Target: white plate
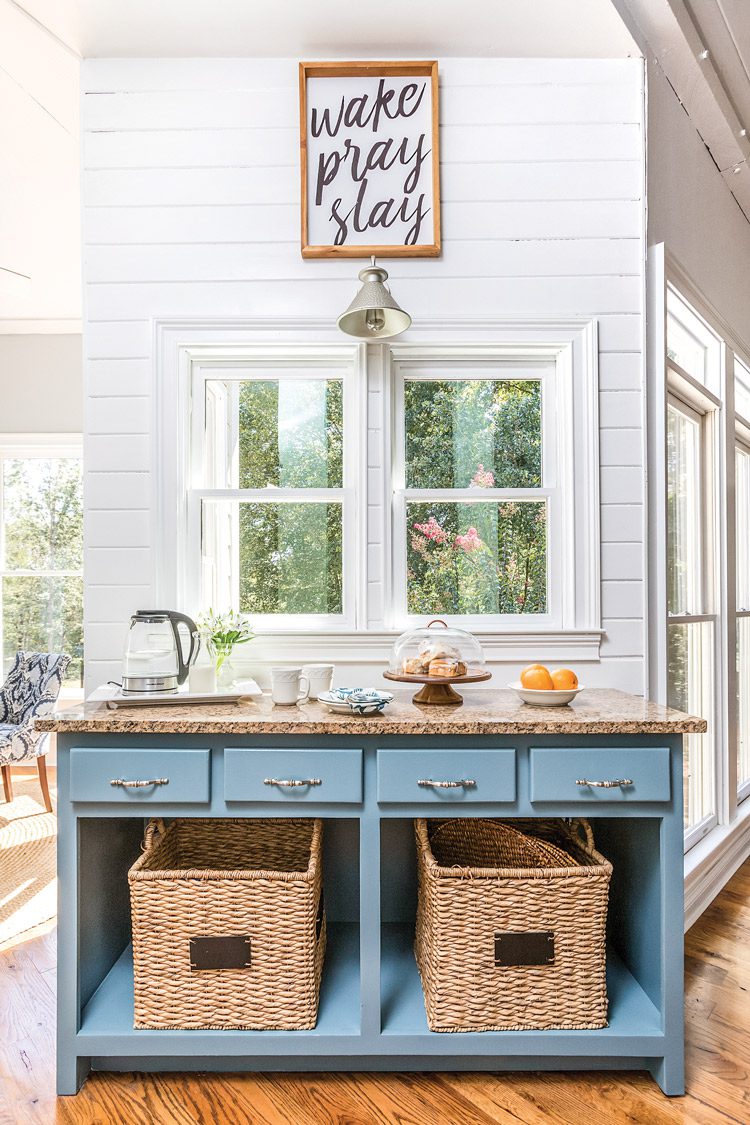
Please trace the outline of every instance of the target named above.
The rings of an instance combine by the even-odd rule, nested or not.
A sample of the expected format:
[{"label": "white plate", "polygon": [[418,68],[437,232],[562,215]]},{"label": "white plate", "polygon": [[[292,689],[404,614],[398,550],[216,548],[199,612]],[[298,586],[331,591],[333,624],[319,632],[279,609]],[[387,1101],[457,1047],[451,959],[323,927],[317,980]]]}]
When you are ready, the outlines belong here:
[{"label": "white plate", "polygon": [[538,690],[525,688],[519,681],[507,685],[523,702],[532,706],[545,707],[563,706],[571,702],[584,687],[580,685],[575,689],[549,690]]}]

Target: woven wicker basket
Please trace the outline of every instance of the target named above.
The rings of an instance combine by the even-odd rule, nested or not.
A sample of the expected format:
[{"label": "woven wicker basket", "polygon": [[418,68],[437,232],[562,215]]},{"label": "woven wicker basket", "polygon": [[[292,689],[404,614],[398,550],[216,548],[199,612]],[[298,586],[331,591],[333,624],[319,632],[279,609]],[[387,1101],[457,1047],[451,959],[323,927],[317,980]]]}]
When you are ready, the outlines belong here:
[{"label": "woven wicker basket", "polygon": [[[187,819],[173,821],[166,830],[162,821],[153,819],[147,827],[143,853],[129,871],[133,937],[136,1028],[176,1028],[309,1029],[315,1027],[326,935],[322,898],[321,821],[308,819],[245,820]],[[227,963],[236,967],[197,967],[200,949],[205,963],[207,946],[209,963]],[[237,939],[233,942],[216,942],[223,936]]]},{"label": "woven wicker basket", "polygon": [[[595,850],[591,828],[585,820],[568,827],[563,821],[523,822],[533,837],[504,822],[481,819],[454,819],[445,821],[415,820],[419,885],[415,952],[423,986],[429,1028],[434,1031],[467,1031],[563,1028],[598,1028],[606,1025],[605,931],[611,864]],[[533,963],[518,963],[529,957]]]}]

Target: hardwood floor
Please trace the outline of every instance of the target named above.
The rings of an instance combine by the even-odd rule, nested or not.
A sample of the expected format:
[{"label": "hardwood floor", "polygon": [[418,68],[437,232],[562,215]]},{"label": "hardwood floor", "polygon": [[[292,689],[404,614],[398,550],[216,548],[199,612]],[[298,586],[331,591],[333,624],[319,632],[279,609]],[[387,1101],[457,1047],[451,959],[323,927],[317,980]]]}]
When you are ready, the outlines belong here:
[{"label": "hardwood floor", "polygon": [[616,1122],[634,1125],[750,1123],[750,880],[749,860],[687,935],[686,955],[688,1095],[667,1100],[647,1074],[596,1074],[284,1075],[180,1076],[92,1075],[77,1098],[54,1098],[54,930],[43,928],[23,944],[0,954],[0,1124],[7,1125],[204,1125],[487,1125],[511,1123],[527,1125],[609,1125]]}]

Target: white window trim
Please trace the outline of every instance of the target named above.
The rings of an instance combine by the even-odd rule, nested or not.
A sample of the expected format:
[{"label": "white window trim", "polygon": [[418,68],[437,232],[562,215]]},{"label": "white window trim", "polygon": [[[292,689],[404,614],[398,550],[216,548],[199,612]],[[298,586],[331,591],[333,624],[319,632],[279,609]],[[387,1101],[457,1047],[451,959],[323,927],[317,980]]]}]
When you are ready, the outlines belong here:
[{"label": "white window trim", "polygon": [[[409,330],[409,343],[345,345],[327,318],[232,318],[214,320],[158,320],[154,322],[155,383],[152,454],[152,541],[161,545],[153,554],[153,588],[156,601],[184,606],[187,593],[180,548],[187,520],[186,481],[189,470],[189,387],[191,364],[247,356],[248,347],[297,347],[300,356],[318,348],[321,355],[346,347],[358,349],[361,388],[367,387],[367,415],[369,420],[378,394],[387,403],[391,388],[388,355],[401,356],[409,349],[420,348],[424,357],[448,355],[452,347],[462,352],[515,354],[545,352],[569,375],[575,464],[571,469],[569,495],[574,514],[579,564],[570,568],[561,625],[539,625],[536,620],[478,629],[488,660],[523,661],[532,653],[538,659],[561,661],[598,661],[601,636],[599,498],[598,350],[596,321],[581,318],[537,320],[468,319],[444,320],[424,318]],[[369,607],[350,628],[325,628],[326,653],[341,664],[384,659],[400,629],[394,619],[373,620],[365,565],[357,566],[358,605]],[[259,639],[264,659],[309,659],[320,655],[319,634],[273,627]],[[357,542],[361,560],[367,558],[367,524],[377,506],[388,512],[384,474],[378,474],[378,485],[368,482],[367,453],[363,427],[359,495],[368,499],[368,511],[358,513]],[[383,563],[390,555],[391,521],[384,518],[381,545]],[[386,577],[381,594],[383,606],[391,603],[390,579]],[[391,450],[387,447],[381,466],[390,464]],[[163,450],[174,451],[169,459],[156,455]]]}]

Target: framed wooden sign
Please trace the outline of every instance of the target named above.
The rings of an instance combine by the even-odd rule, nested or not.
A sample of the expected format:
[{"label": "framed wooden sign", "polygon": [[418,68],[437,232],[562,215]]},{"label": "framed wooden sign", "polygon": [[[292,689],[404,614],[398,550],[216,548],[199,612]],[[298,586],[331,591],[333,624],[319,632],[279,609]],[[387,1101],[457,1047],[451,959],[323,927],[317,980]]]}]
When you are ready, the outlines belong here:
[{"label": "framed wooden sign", "polygon": [[428,257],[440,255],[439,145],[438,128],[438,67],[435,61],[410,62],[300,63],[301,201],[302,252],[304,258],[367,257],[372,255]]}]

